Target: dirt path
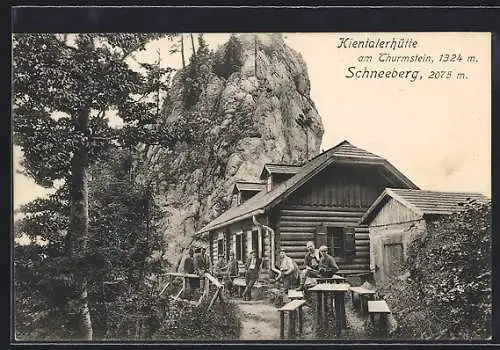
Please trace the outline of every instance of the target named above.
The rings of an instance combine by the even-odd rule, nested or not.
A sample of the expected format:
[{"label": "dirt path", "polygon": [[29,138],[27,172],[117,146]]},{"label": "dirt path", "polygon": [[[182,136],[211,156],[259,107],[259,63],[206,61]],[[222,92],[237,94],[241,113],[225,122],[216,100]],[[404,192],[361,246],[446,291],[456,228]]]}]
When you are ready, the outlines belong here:
[{"label": "dirt path", "polygon": [[241,331],[240,340],[274,340],[279,339],[279,314],[276,308],[262,300],[250,301],[244,301],[238,300],[237,304],[241,312],[242,327]]},{"label": "dirt path", "polygon": [[[279,314],[276,307],[263,300],[247,301],[235,300],[241,313],[241,321],[242,327],[240,336],[240,340],[275,340],[279,339],[279,327],[280,325]],[[362,339],[370,339],[365,328],[364,319],[360,317],[358,313],[353,310],[350,299],[346,300],[346,309],[347,327],[338,338],[332,334],[326,339],[347,339],[351,340]],[[306,306],[304,308],[304,334],[298,339],[308,339],[310,340],[319,339],[317,335],[313,332],[313,310]]]}]

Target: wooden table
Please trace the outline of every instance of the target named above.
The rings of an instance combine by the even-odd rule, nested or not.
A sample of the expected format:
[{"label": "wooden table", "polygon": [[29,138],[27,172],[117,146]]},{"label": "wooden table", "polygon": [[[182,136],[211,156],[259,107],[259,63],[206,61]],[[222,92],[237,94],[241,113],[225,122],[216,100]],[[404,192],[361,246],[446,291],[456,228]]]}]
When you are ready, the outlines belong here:
[{"label": "wooden table", "polygon": [[335,300],[334,304],[335,312],[335,327],[337,334],[340,334],[342,328],[346,328],[345,303],[345,294],[349,289],[349,284],[345,283],[338,284],[322,283],[310,288],[309,291],[316,294],[316,330],[317,332],[328,327],[328,315],[329,301],[333,299]]},{"label": "wooden table", "polygon": [[304,293],[301,291],[294,290],[290,289],[288,292],[288,298],[291,300],[299,299],[303,299],[304,297]]},{"label": "wooden table", "polygon": [[305,300],[293,300],[277,310],[280,312],[280,338],[283,339],[284,337],[284,313],[288,312],[289,323],[288,330],[288,337],[292,340],[295,336],[295,322],[296,318],[295,318],[297,311],[298,313],[299,334],[303,334],[303,312],[302,308],[305,303]]},{"label": "wooden table", "polygon": [[367,301],[373,299],[375,293],[376,292],[362,287],[350,287],[352,301],[354,307],[358,306],[354,301],[354,295],[355,293],[359,295],[359,306],[360,312],[362,315],[366,315],[368,311]]},{"label": "wooden table", "polygon": [[333,275],[333,276],[329,278],[325,278],[321,277],[316,278],[317,283],[344,283],[346,280],[346,278],[338,275]]},{"label": "wooden table", "polygon": [[391,312],[385,300],[379,300],[375,301],[368,301],[368,311],[370,315],[372,323],[375,324],[374,315],[380,315],[379,326],[379,332],[383,335],[387,335],[388,329],[388,316]]}]

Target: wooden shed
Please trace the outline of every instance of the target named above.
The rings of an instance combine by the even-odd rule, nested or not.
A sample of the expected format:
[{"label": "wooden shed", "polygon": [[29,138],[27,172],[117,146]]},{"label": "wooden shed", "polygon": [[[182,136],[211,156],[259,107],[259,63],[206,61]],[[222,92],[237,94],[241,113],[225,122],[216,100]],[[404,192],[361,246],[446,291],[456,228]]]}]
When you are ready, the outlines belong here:
[{"label": "wooden shed", "polygon": [[385,187],[393,187],[418,189],[418,187],[402,174],[384,158],[354,146],[346,141],[339,144],[299,166],[287,165],[266,164],[261,174],[261,181],[267,185],[261,191],[225,212],[197,232],[198,235],[208,235],[211,246],[211,256],[214,262],[221,253],[227,256],[232,250],[242,266],[250,249],[255,250],[259,256],[264,257],[264,271],[274,271],[278,263],[276,251],[282,247],[300,266],[303,262],[306,251],[306,241],[313,240],[317,246],[325,244],[336,259],[343,273],[369,273],[369,243],[368,226],[358,224],[362,216]]},{"label": "wooden shed", "polygon": [[448,192],[406,189],[386,188],[365,213],[360,221],[360,225],[368,225],[370,241],[370,267],[374,274],[375,282],[385,282],[389,277],[398,275],[402,272],[401,267],[407,256],[408,244],[419,237],[426,234],[426,225],[431,221],[437,220],[444,215],[449,215],[462,209],[467,200],[486,201],[486,197],[478,193],[458,192]]}]

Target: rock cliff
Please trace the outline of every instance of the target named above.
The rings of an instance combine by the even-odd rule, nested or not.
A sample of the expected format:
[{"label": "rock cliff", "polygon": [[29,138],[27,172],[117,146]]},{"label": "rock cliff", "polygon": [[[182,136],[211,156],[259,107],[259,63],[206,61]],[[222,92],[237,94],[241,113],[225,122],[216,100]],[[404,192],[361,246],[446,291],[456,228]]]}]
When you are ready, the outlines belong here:
[{"label": "rock cliff", "polygon": [[177,135],[183,135],[171,150],[161,147],[152,147],[142,150],[146,160],[142,171],[155,176],[156,192],[165,211],[165,231],[169,244],[168,260],[175,262],[182,246],[190,241],[194,233],[230,206],[232,184],[238,180],[257,181],[264,163],[299,164],[318,154],[324,130],[320,117],[310,97],[310,84],[305,63],[300,54],[288,47],[280,34],[242,34],[234,36],[214,53],[205,48],[200,48],[190,64],[176,74],[165,104],[162,122],[167,130]]}]

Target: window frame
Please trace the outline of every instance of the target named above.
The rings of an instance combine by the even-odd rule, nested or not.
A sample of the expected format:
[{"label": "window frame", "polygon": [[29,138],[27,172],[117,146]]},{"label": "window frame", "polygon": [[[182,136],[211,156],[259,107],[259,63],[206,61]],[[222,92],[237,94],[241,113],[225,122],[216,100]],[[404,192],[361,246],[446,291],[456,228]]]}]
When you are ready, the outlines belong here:
[{"label": "window frame", "polygon": [[[346,255],[344,241],[344,226],[336,226],[330,225],[326,227],[328,253],[332,256],[337,259],[345,259]],[[333,244],[333,239],[334,235],[338,237],[340,246],[340,254],[338,255],[336,254],[334,245]]]}]

